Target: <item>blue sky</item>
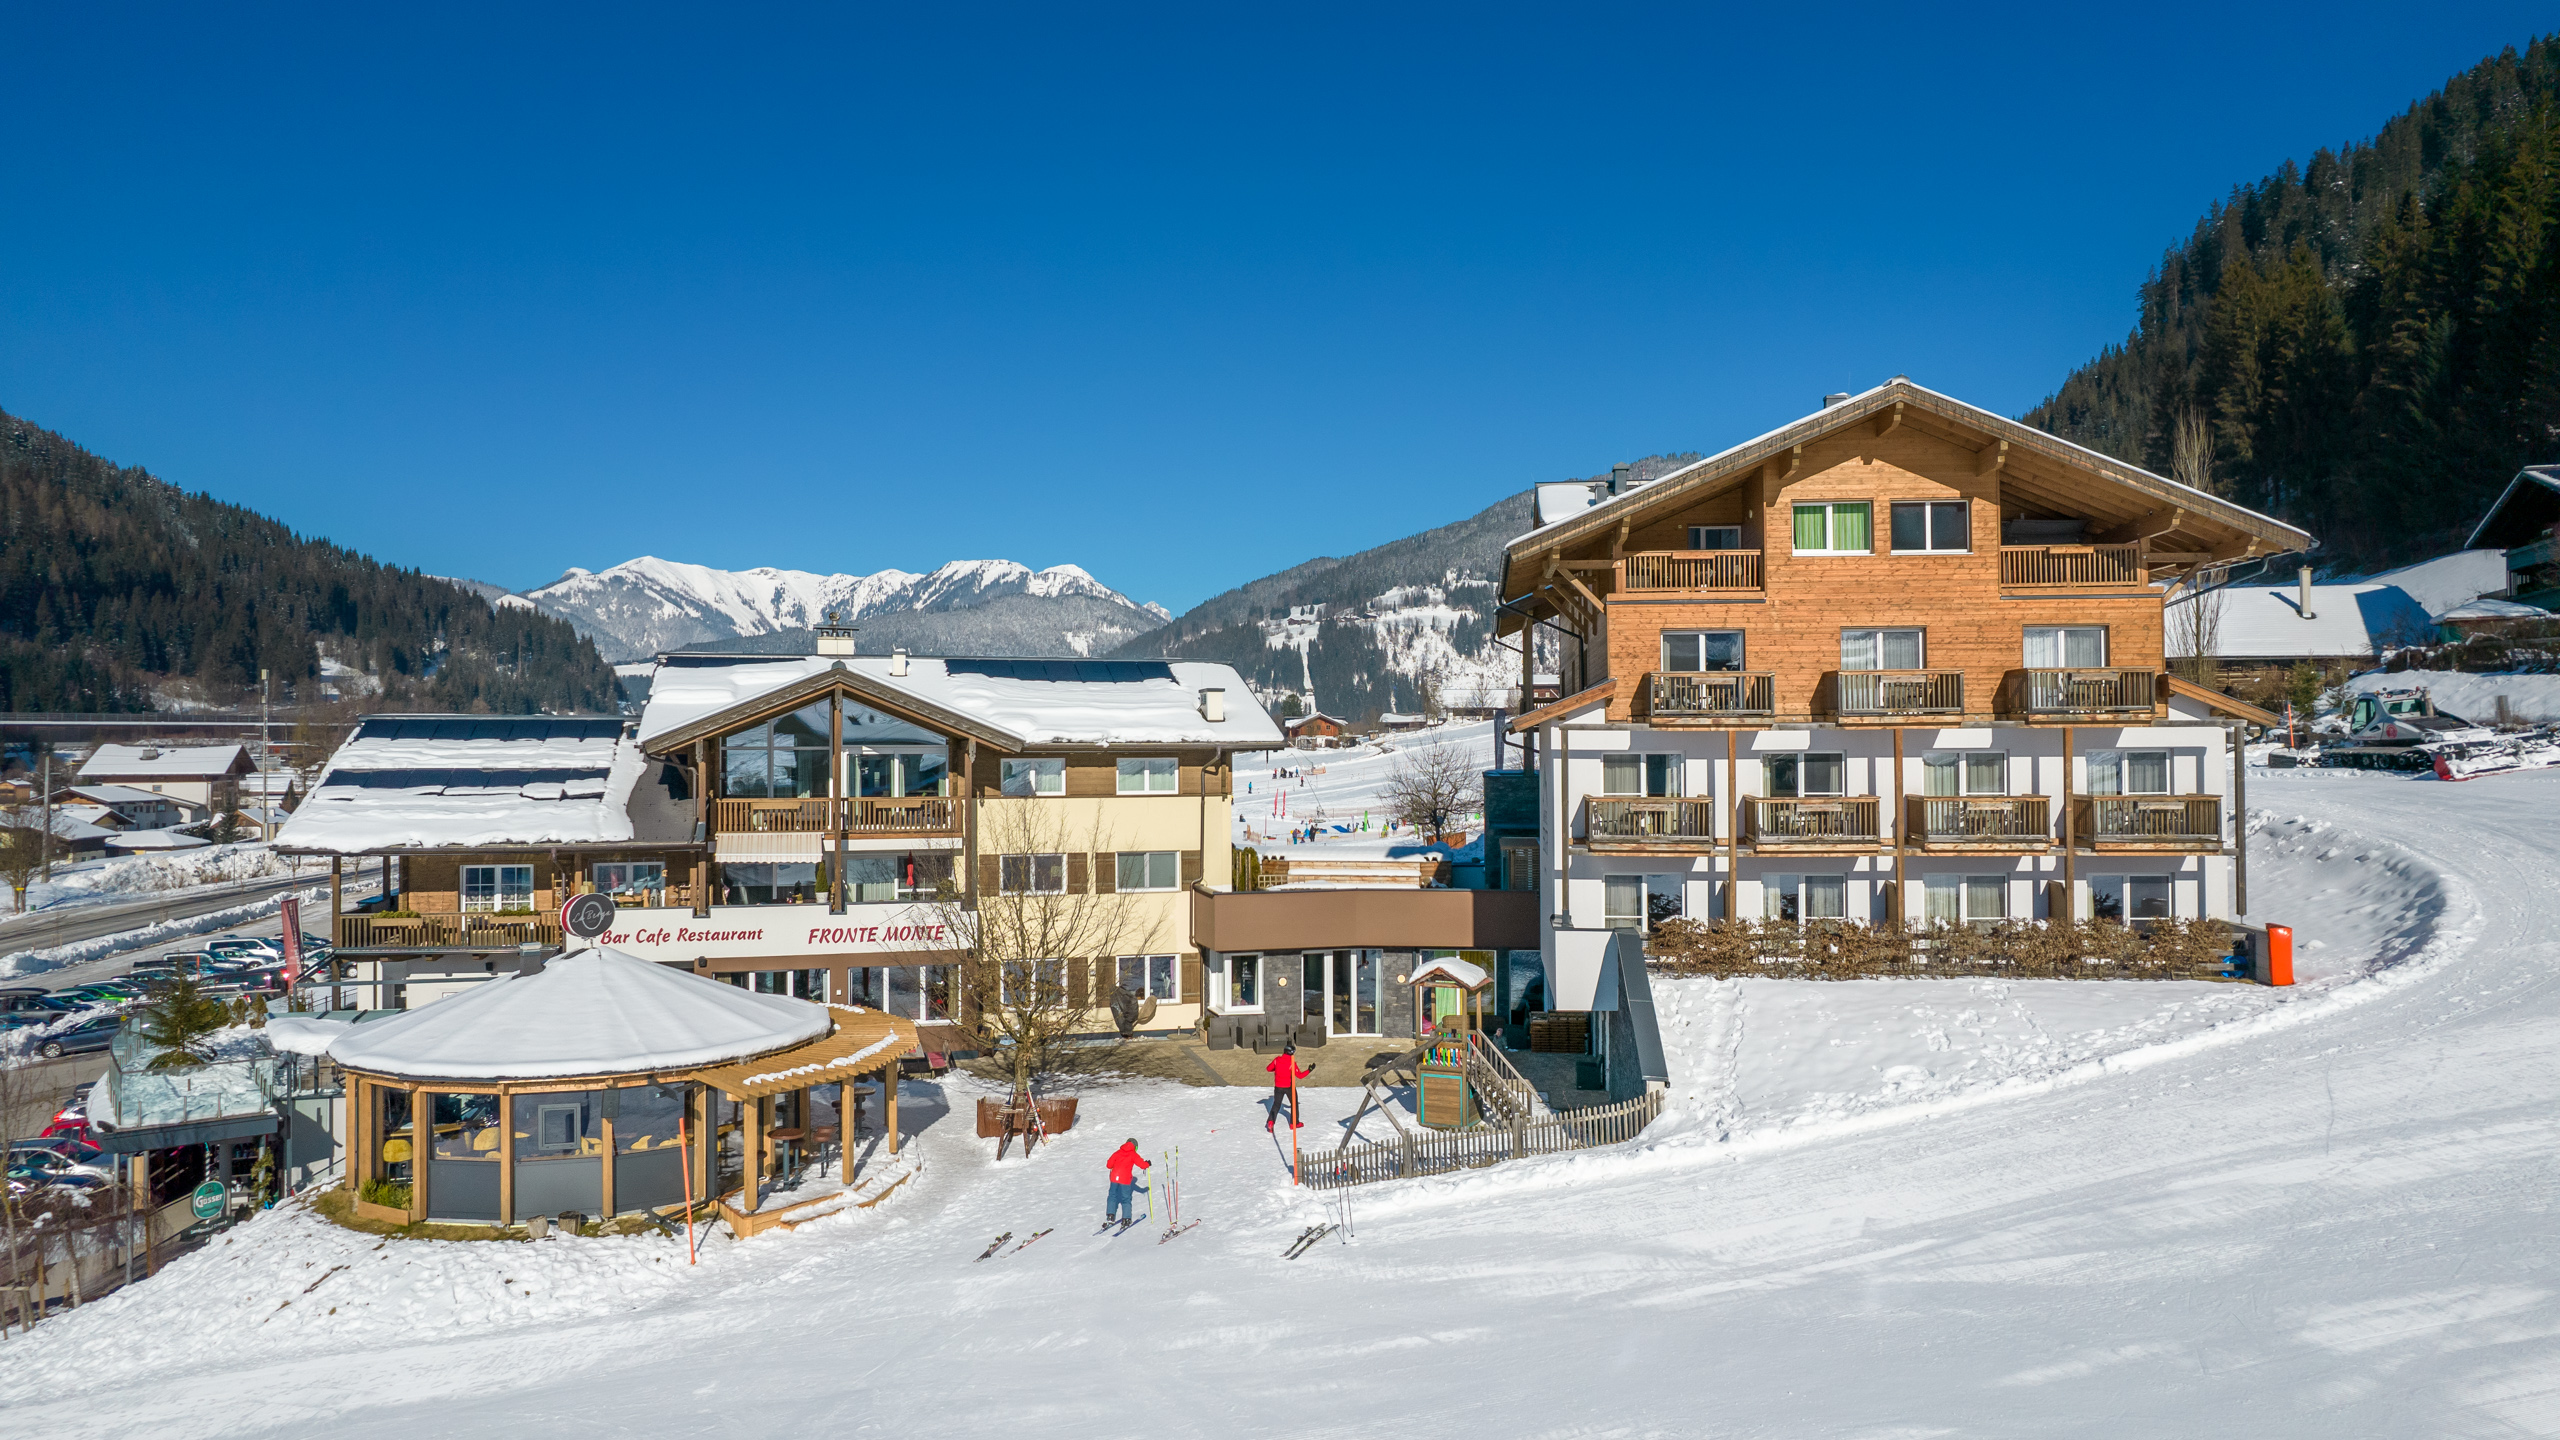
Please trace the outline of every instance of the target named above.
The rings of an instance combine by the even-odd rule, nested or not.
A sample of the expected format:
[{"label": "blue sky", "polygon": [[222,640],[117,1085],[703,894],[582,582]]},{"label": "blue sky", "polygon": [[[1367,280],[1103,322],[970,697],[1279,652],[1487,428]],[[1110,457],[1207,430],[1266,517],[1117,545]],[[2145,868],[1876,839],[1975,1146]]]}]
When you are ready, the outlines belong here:
[{"label": "blue sky", "polygon": [[523,587],[645,553],[716,565],[865,571],[988,557],[1081,565],[1137,598],[1181,608],[1257,575],[1462,517],[1517,489],[1659,451],[1719,448],[1893,373],[2016,414],[2127,327],[2144,270],[2232,185],[2372,130],[2451,74],[2554,23],[2549,6],[2084,7],[1280,8],[906,7],[899,12],[325,7],[9,7],[6,205],[0,240],[0,405],[105,454],[401,564]]}]

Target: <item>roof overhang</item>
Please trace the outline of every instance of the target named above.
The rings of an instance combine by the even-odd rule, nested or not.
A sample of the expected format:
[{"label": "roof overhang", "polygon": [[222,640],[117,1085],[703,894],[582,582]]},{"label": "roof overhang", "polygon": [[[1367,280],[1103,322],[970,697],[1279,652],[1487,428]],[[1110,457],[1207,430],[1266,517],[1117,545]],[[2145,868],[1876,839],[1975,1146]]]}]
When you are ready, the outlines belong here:
[{"label": "roof overhang", "polygon": [[2264,728],[2280,728],[2286,723],[2283,718],[2262,708],[2199,685],[2171,674],[2166,680],[2171,695],[2192,700],[2210,709]]},{"label": "roof overhang", "polygon": [[661,759],[679,753],[694,743],[792,711],[838,690],[857,697],[866,705],[918,725],[953,737],[979,740],[1003,750],[1018,751],[1028,747],[1028,740],[977,719],[919,700],[908,693],[878,684],[859,671],[844,667],[827,669],[641,741],[641,753]]},{"label": "roof overhang", "polygon": [[2530,486],[2560,494],[2560,480],[2538,469],[2528,468],[2514,476],[2495,502],[2487,509],[2464,543],[2463,549],[2486,548],[2511,549],[2516,546],[2491,543],[2484,545],[2484,537],[2520,490]]},{"label": "roof overhang", "polygon": [[829,1004],[827,1008],[834,1025],[829,1034],[795,1047],[745,1061],[689,1072],[684,1078],[703,1083],[733,1098],[755,1098],[853,1078],[892,1067],[907,1055],[921,1053],[915,1023],[877,1010]]}]

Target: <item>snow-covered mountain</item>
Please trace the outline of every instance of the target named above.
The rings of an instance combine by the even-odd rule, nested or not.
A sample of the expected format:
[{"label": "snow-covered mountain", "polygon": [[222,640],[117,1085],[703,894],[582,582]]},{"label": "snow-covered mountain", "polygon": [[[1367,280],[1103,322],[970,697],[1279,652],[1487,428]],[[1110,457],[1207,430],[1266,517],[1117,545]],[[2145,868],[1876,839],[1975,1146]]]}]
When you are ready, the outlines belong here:
[{"label": "snow-covered mountain", "polygon": [[865,646],[903,644],[915,649],[991,654],[1095,653],[1159,627],[1171,616],[1161,607],[1132,601],[1072,564],[1038,570],[1007,560],[953,561],[925,575],[891,569],[864,576],[765,568],[731,571],[643,556],[598,572],[572,568],[557,582],[525,592],[525,599],[593,636],[609,661],[633,661],[683,646],[806,630],[831,612],[863,629]]}]

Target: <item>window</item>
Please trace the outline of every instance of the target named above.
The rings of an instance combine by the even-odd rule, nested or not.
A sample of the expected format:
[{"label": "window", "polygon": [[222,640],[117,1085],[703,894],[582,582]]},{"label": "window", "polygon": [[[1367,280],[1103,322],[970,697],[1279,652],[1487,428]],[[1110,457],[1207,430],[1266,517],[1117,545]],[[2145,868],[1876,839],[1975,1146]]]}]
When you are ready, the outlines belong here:
[{"label": "window", "polygon": [[578,1150],[581,1140],[583,1104],[541,1104],[536,1107],[535,1148],[546,1153],[568,1153]]},{"label": "window", "polygon": [[1116,857],[1116,888],[1121,891],[1170,890],[1179,888],[1178,869],[1179,852],[1119,852]]},{"label": "window", "polygon": [[1663,922],[1680,918],[1684,912],[1684,883],[1681,874],[1619,875],[1604,877],[1604,926],[1608,928],[1647,932]]},{"label": "window", "polygon": [[865,798],[886,798],[943,795],[945,788],[948,755],[943,752],[867,751],[847,757],[849,793]]},{"label": "window", "polygon": [[1009,961],[1001,965],[999,1003],[1007,1009],[1060,1004],[1065,996],[1065,963],[1059,960]]},{"label": "window", "polygon": [[1838,875],[1804,875],[1774,874],[1763,879],[1764,918],[1784,922],[1846,918],[1846,877]]},{"label": "window", "polygon": [[1503,889],[1515,891],[1531,891],[1539,888],[1538,851],[1535,842],[1507,841],[1502,844],[1503,876]]},{"label": "window", "polygon": [[724,863],[721,869],[724,904],[810,903],[817,901],[819,890],[819,867],[811,863]]},{"label": "window", "polygon": [[1924,630],[1914,629],[1855,629],[1842,631],[1840,669],[1844,671],[1917,670],[1924,667]]},{"label": "window", "polygon": [[2171,793],[2169,751],[2132,751],[2094,750],[2088,753],[2088,793],[2094,796],[2136,795],[2165,795]]},{"label": "window", "polygon": [[1066,857],[1062,854],[1002,855],[999,866],[999,889],[1002,894],[1062,894],[1065,890]]},{"label": "window", "polygon": [[1177,794],[1179,782],[1179,763],[1173,757],[1150,757],[1134,759],[1122,759],[1117,762],[1117,789],[1120,794]]},{"label": "window", "polygon": [[2109,876],[2091,876],[2089,883],[2091,919],[2140,926],[2149,921],[2172,918],[2172,902],[2169,876]]},{"label": "window", "polygon": [[1795,554],[1862,554],[1871,552],[1871,505],[1867,502],[1838,502],[1834,503],[1798,504],[1793,507],[1793,549]]},{"label": "window", "polygon": [[1676,797],[1684,794],[1682,756],[1666,754],[1621,754],[1603,756],[1602,794],[1612,796]]},{"label": "window", "polygon": [[1259,1010],[1259,956],[1250,954],[1227,956],[1225,981],[1226,999],[1220,1009],[1244,1011]]},{"label": "window", "polygon": [[734,798],[806,798],[826,795],[831,761],[827,725],[827,706],[822,703],[721,739],[722,795]]},{"label": "window", "polygon": [[1744,662],[1744,632],[1737,630],[1691,632],[1666,632],[1662,636],[1662,670],[1683,673],[1740,671]]},{"label": "window", "polygon": [[591,877],[597,891],[619,901],[645,899],[649,893],[664,889],[664,863],[652,862],[598,862],[591,867]]},{"label": "window", "polygon": [[1996,875],[1933,875],[1924,877],[1925,918],[1932,922],[1985,924],[2006,919],[2006,878]]},{"label": "window", "polygon": [[1175,955],[1122,956],[1118,958],[1118,984],[1121,989],[1133,991],[1140,996],[1166,1002],[1179,1001],[1178,968]]},{"label": "window", "polygon": [[885,903],[936,899],[953,886],[955,873],[954,857],[948,854],[912,854],[850,853],[844,858],[849,900],[855,903]]},{"label": "window", "polygon": [[2107,665],[2107,633],[2104,627],[2027,627],[2024,632],[2024,666],[2031,669],[2096,668]]},{"label": "window", "polygon": [[1817,796],[1838,796],[1844,794],[1845,760],[1841,753],[1808,752],[1800,755],[1775,755],[1766,760],[1766,795],[1773,798],[1797,798]]},{"label": "window", "polygon": [[1742,548],[1741,527],[1695,525],[1688,527],[1690,549],[1700,551],[1737,550]]},{"label": "window", "polygon": [[1062,758],[1005,759],[1001,764],[1001,791],[1006,796],[1062,795],[1064,791],[1063,773],[1064,763]]},{"label": "window", "polygon": [[1947,502],[1897,502],[1890,505],[1890,546],[1895,553],[1930,552],[1966,552],[1970,550],[1969,503],[1964,501]]},{"label": "window", "polygon": [[529,865],[483,865],[461,867],[461,907],[464,912],[491,912],[530,911],[533,904],[533,867]]},{"label": "window", "polygon": [[1976,796],[2000,796],[2006,794],[2006,755],[2000,752],[1933,752],[1924,757],[1923,795],[1931,797]]}]

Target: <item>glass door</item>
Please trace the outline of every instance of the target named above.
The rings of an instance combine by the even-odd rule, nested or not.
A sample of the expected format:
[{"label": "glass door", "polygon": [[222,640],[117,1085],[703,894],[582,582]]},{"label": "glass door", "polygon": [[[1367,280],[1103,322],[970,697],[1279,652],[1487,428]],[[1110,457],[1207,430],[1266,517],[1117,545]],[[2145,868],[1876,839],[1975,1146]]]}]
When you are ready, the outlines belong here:
[{"label": "glass door", "polygon": [[1354,1004],[1355,990],[1352,952],[1338,951],[1331,954],[1328,994],[1329,1035],[1345,1035],[1356,1033]]},{"label": "glass door", "polygon": [[1321,1004],[1329,1035],[1337,1036],[1378,1034],[1382,962],[1380,952],[1347,950],[1307,956],[1307,1002],[1311,1009]]}]

